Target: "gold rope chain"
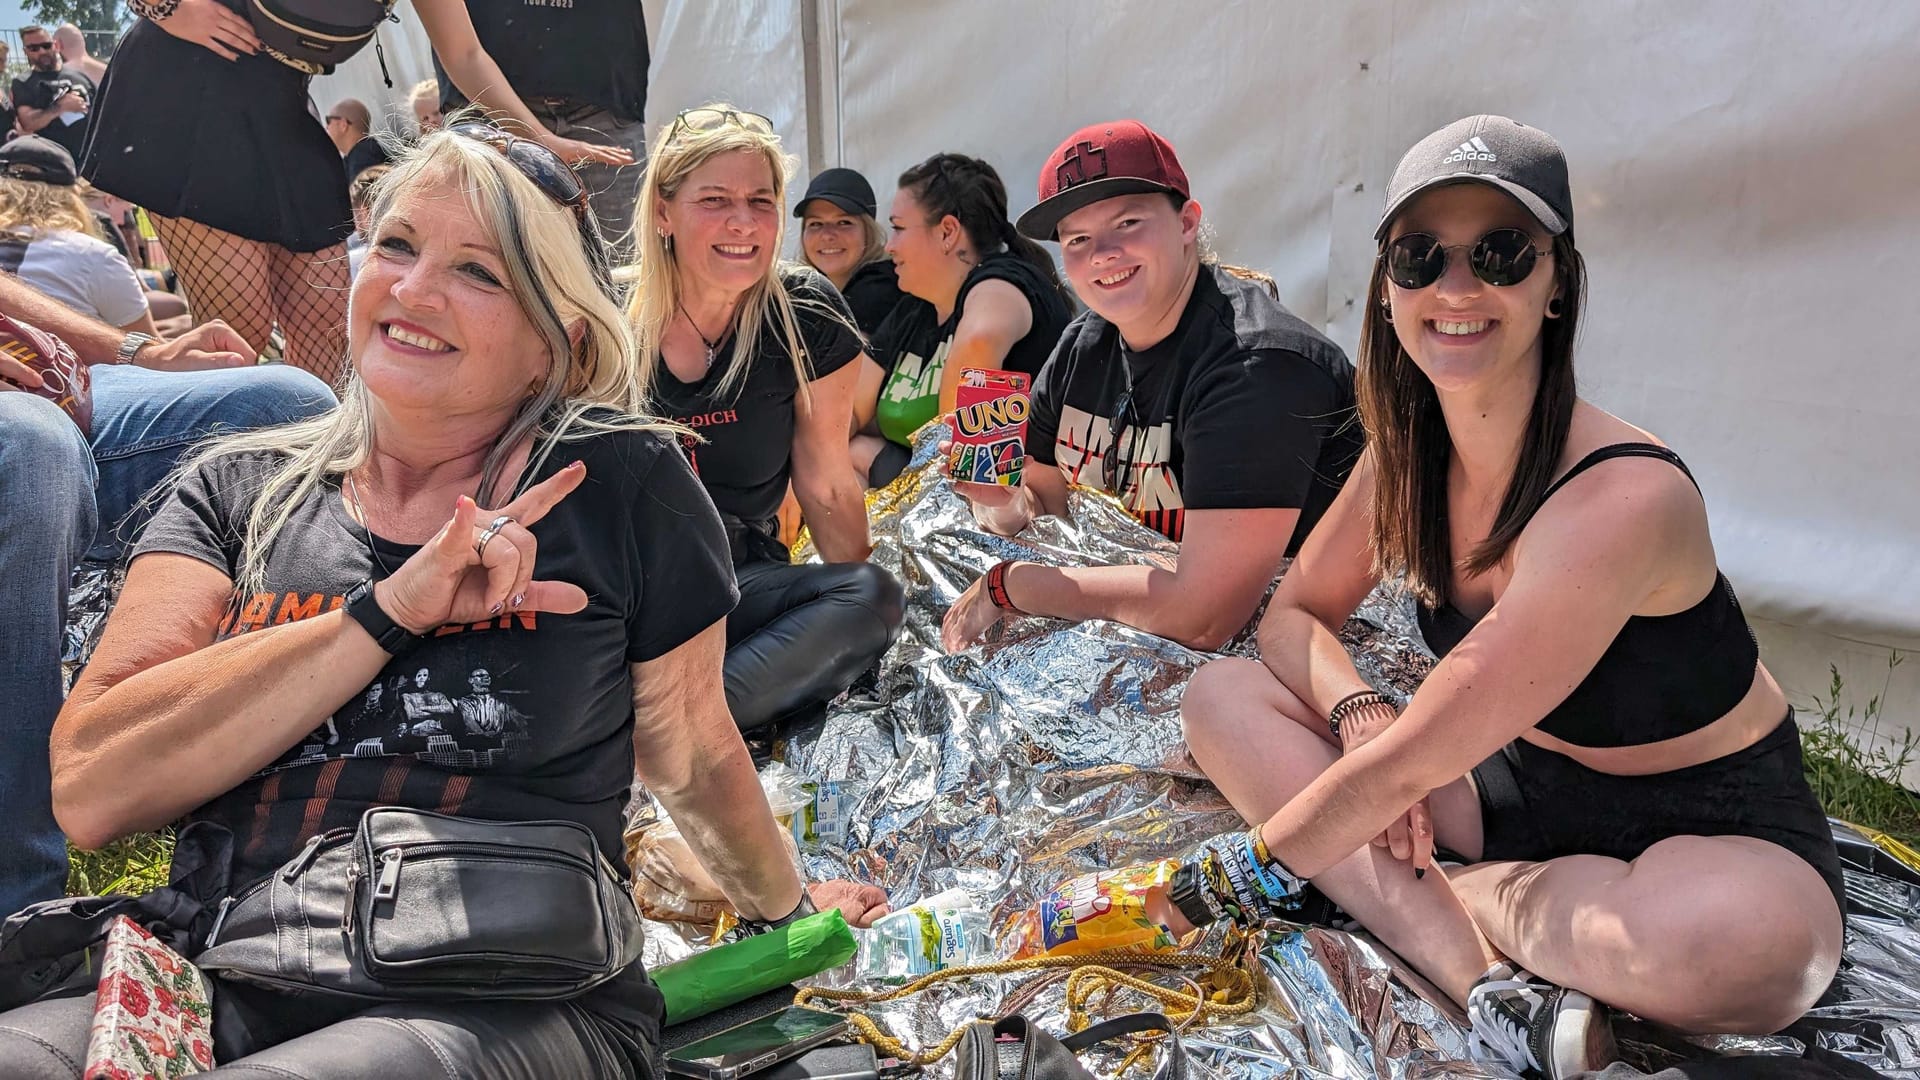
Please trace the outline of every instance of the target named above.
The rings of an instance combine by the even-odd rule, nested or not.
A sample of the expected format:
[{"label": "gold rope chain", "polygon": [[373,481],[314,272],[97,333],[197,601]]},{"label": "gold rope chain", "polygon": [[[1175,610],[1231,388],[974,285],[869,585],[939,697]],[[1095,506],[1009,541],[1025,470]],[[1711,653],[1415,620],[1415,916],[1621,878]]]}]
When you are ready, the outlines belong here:
[{"label": "gold rope chain", "polygon": [[[1157,1002],[1178,1030],[1197,1022],[1247,1015],[1258,1006],[1258,984],[1251,974],[1233,958],[1127,948],[1106,950],[1079,956],[1045,956],[941,969],[898,988],[881,991],[862,991],[804,988],[794,997],[796,1006],[815,1000],[867,1004],[898,1000],[943,982],[976,976],[1047,970],[1050,974],[1015,991],[1008,999],[1030,1000],[1034,983],[1051,984],[1064,969],[1069,1031],[1080,1031],[1091,1024],[1087,1003],[1098,994],[1103,1005],[1117,990],[1129,989]],[[954,1031],[931,1049],[917,1052],[881,1029],[871,1017],[854,1010],[845,1014],[860,1038],[886,1055],[920,1068],[948,1055],[964,1036],[967,1026]],[[1158,985],[1122,968],[1176,974],[1193,990],[1178,990]],[[1119,1069],[1124,1072],[1151,1051],[1152,1041],[1137,1046]],[[1204,973],[1198,979],[1184,973],[1192,970]]]}]

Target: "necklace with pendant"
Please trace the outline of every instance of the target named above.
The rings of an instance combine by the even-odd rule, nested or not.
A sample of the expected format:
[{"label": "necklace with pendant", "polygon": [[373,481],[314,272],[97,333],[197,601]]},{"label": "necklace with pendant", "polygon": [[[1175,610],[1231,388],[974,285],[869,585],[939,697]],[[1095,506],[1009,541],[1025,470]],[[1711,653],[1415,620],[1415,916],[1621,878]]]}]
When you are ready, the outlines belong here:
[{"label": "necklace with pendant", "polygon": [[684,306],[684,302],[677,299],[676,303],[691,328],[693,328],[705,347],[705,367],[702,374],[710,370],[716,358],[717,347],[725,338],[725,330],[719,339],[708,339],[701,329]]}]

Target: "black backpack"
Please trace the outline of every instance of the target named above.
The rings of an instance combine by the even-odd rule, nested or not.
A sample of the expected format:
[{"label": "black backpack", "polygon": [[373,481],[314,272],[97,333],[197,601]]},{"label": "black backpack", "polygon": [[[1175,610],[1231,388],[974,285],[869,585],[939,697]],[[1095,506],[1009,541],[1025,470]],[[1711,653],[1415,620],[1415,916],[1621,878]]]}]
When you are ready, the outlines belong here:
[{"label": "black backpack", "polygon": [[314,67],[328,72],[372,41],[380,23],[397,17],[392,14],[393,0],[248,0],[248,16],[258,39],[277,57],[298,67]]}]

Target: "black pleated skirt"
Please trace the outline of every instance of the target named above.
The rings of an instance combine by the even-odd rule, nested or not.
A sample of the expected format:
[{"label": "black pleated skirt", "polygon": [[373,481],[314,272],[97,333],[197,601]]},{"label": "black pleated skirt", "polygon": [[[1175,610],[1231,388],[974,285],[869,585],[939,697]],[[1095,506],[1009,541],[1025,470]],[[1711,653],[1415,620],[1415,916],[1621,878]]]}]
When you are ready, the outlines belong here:
[{"label": "black pleated skirt", "polygon": [[308,110],[308,77],[264,54],[228,61],[199,45],[175,38],[148,20],[138,19],[116,48],[101,87],[80,171],[94,186],[162,216],[189,219],[248,239],[275,244],[296,252],[313,252],[344,242],[352,227],[343,164],[323,126]]}]

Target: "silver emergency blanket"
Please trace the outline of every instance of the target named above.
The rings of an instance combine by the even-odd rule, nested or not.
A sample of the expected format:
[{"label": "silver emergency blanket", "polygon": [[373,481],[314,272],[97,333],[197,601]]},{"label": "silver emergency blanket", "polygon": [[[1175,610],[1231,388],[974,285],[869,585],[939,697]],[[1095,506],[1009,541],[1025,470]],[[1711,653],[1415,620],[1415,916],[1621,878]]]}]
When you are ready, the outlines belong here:
[{"label": "silver emergency blanket", "polygon": [[[872,687],[858,689],[774,748],[777,756],[822,792],[822,814],[838,831],[802,854],[811,879],[852,878],[882,884],[897,907],[958,884],[993,907],[999,929],[1057,884],[1086,871],[1190,854],[1205,840],[1243,825],[1186,755],[1178,722],[1181,690],[1207,656],[1121,625],[1022,618],[998,625],[976,648],[949,657],[939,645],[940,620],[958,594],[997,560],[1016,557],[1067,565],[1172,562],[1177,549],[1099,493],[1074,492],[1070,519],[1044,518],[1010,541],[977,529],[965,503],[941,477],[932,435],[924,433],[906,475],[871,500],[876,562],[899,575],[909,595],[906,627]],[[1185,1030],[1184,1050],[1199,1077],[1343,1078],[1502,1075],[1469,1059],[1461,1012],[1364,932],[1303,927],[1270,934],[1259,953],[1264,1005],[1249,1018]],[[1874,913],[1851,918],[1845,970],[1826,1003],[1784,1036],[1683,1040],[1629,1024],[1621,1031],[1630,1062],[1648,1071],[1711,1054],[1799,1054],[1809,1041],[1889,1074],[1920,1077],[1920,886],[1849,870],[1849,890]],[[1027,972],[969,979],[863,1009],[910,1047],[928,1048],[958,1026],[1018,1004],[1028,1017],[1057,1033],[1066,1027],[1065,995],[1057,982],[1024,1004],[1015,996],[1037,976]],[[1369,598],[1342,633],[1366,677],[1380,689],[1409,695],[1432,665],[1405,600],[1384,589]],[[666,960],[699,946],[657,925],[649,959]],[[1148,1006],[1125,990],[1104,1004],[1108,1016]],[[1223,651],[1250,656],[1252,635],[1242,633]],[[1099,1069],[1113,1069],[1120,1055],[1095,1053],[1088,1059]],[[844,987],[844,972],[820,981]]]}]

